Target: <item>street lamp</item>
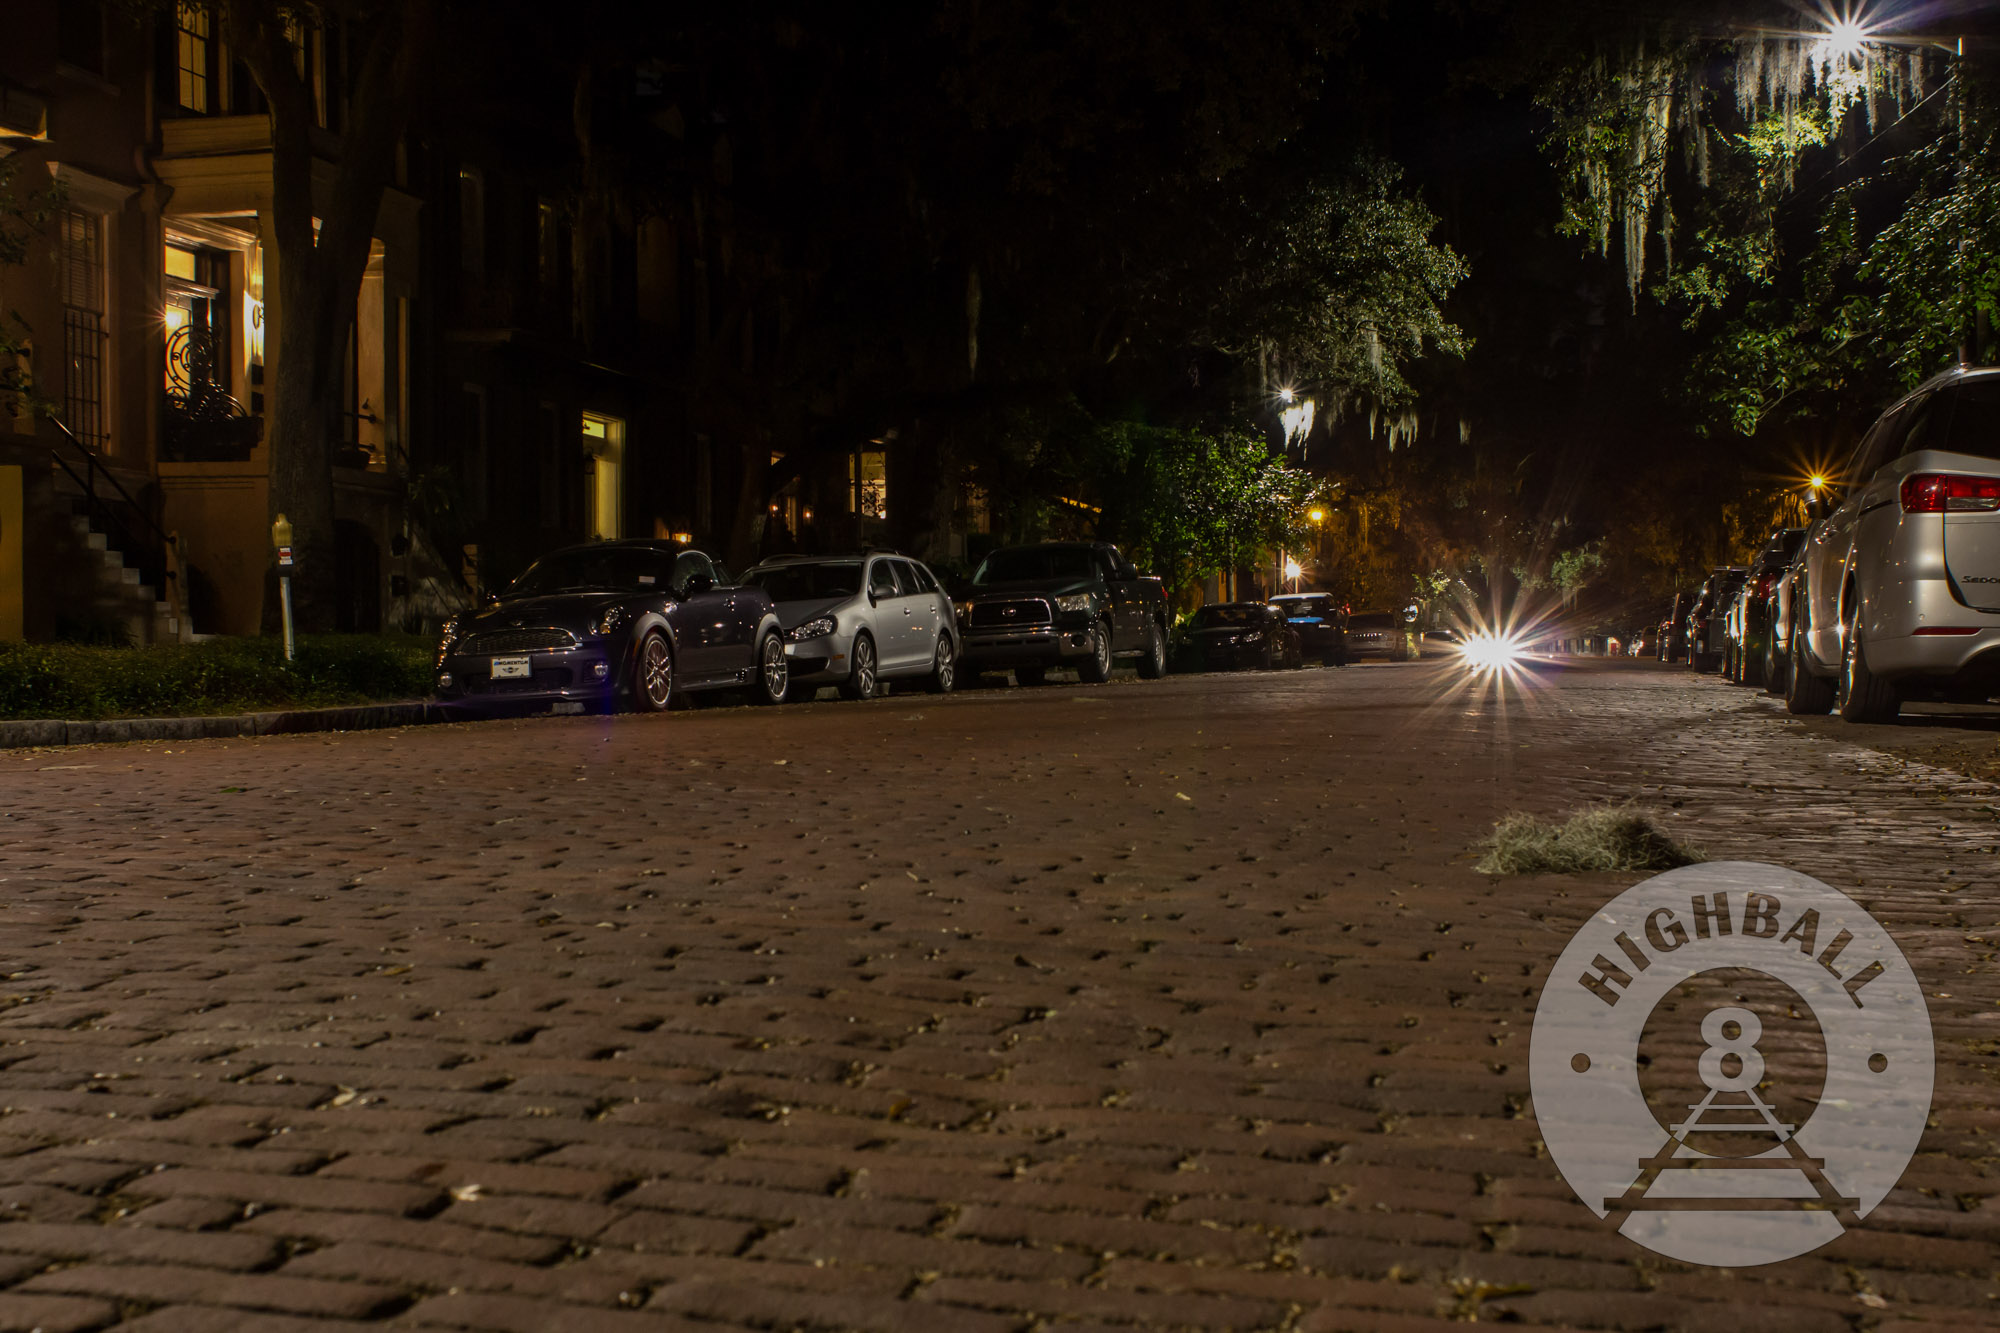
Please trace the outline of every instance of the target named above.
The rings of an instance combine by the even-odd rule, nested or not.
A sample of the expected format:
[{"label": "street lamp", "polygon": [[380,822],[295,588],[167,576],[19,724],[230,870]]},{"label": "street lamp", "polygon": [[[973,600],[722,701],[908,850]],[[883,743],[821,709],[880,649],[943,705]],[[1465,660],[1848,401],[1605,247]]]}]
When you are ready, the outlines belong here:
[{"label": "street lamp", "polygon": [[1292,582],[1292,592],[1298,592],[1297,583],[1302,574],[1302,568],[1296,560],[1288,557],[1285,561],[1283,567],[1285,577]]}]

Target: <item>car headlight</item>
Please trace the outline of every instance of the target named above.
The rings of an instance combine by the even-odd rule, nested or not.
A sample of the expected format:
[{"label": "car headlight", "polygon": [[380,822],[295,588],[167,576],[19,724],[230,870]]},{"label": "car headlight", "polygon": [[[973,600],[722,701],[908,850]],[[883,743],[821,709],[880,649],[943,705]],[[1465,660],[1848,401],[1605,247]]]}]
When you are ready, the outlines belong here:
[{"label": "car headlight", "polygon": [[594,624],[593,630],[596,635],[602,636],[611,634],[625,624],[631,617],[631,611],[628,607],[618,606],[605,611]]},{"label": "car headlight", "polygon": [[968,621],[972,615],[973,603],[970,599],[955,601],[953,607],[956,618],[961,621]]},{"label": "car headlight", "polygon": [[1092,599],[1088,592],[1055,597],[1054,602],[1056,610],[1063,613],[1084,613],[1092,610]]},{"label": "car headlight", "polygon": [[831,616],[822,616],[806,622],[786,632],[786,639],[794,643],[833,634],[837,627],[837,620]]}]

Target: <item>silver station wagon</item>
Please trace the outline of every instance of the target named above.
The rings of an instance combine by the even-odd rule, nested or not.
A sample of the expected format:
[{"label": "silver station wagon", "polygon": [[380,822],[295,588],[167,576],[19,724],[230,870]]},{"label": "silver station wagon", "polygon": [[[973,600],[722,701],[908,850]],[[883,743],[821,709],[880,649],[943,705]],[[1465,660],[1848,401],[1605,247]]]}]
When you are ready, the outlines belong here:
[{"label": "silver station wagon", "polygon": [[847,556],[792,556],[769,559],[743,575],[743,583],[763,590],[772,600],[784,636],[789,668],[788,700],[811,700],[823,686],[835,686],[849,699],[875,698],[886,680],[921,680],[935,692],[950,692],[955,686],[960,644],[951,602],[930,570],[919,561],[889,551]]}]

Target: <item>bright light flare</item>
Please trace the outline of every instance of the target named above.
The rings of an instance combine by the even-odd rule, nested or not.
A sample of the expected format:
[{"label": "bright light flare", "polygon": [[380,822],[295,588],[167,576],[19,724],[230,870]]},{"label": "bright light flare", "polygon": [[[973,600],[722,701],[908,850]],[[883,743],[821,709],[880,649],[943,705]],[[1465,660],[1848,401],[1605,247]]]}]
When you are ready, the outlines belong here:
[{"label": "bright light flare", "polygon": [[1524,642],[1514,635],[1501,633],[1477,632],[1467,637],[1460,647],[1461,656],[1466,665],[1477,671],[1503,671],[1514,665],[1526,652]]},{"label": "bright light flare", "polygon": [[1294,580],[1300,577],[1303,571],[1299,563],[1294,559],[1286,559],[1284,566],[1284,578]]},{"label": "bright light flare", "polygon": [[1859,57],[1863,52],[1867,43],[1868,31],[1854,18],[1842,17],[1834,20],[1827,35],[1822,39],[1830,53],[1839,59],[1851,61]]},{"label": "bright light flare", "polygon": [[1828,483],[1827,477],[1815,474],[1808,479],[1808,486],[1812,491],[1817,492],[1824,490]]}]

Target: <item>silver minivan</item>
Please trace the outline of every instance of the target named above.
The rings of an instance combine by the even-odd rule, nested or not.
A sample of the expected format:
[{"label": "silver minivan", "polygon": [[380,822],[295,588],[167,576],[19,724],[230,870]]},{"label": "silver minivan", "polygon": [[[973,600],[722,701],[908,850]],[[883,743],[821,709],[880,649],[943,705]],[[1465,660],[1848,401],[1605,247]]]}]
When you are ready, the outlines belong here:
[{"label": "silver minivan", "polygon": [[787,699],[808,701],[825,685],[837,686],[846,698],[875,698],[886,680],[920,680],[937,693],[954,689],[960,645],[953,607],[934,576],[924,563],[896,553],[878,551],[848,556],[791,556],[768,559],[743,575],[742,583],[763,589],[770,597],[784,633],[790,676]]},{"label": "silver minivan", "polygon": [[1834,706],[1849,721],[1887,721],[1911,698],[1987,699],[2000,691],[2000,368],[1961,367],[1929,381],[1889,409],[1865,436],[1841,476],[1845,491],[1836,507],[1811,528],[1792,581],[1790,674],[1786,704],[1793,713],[1822,713]]}]

